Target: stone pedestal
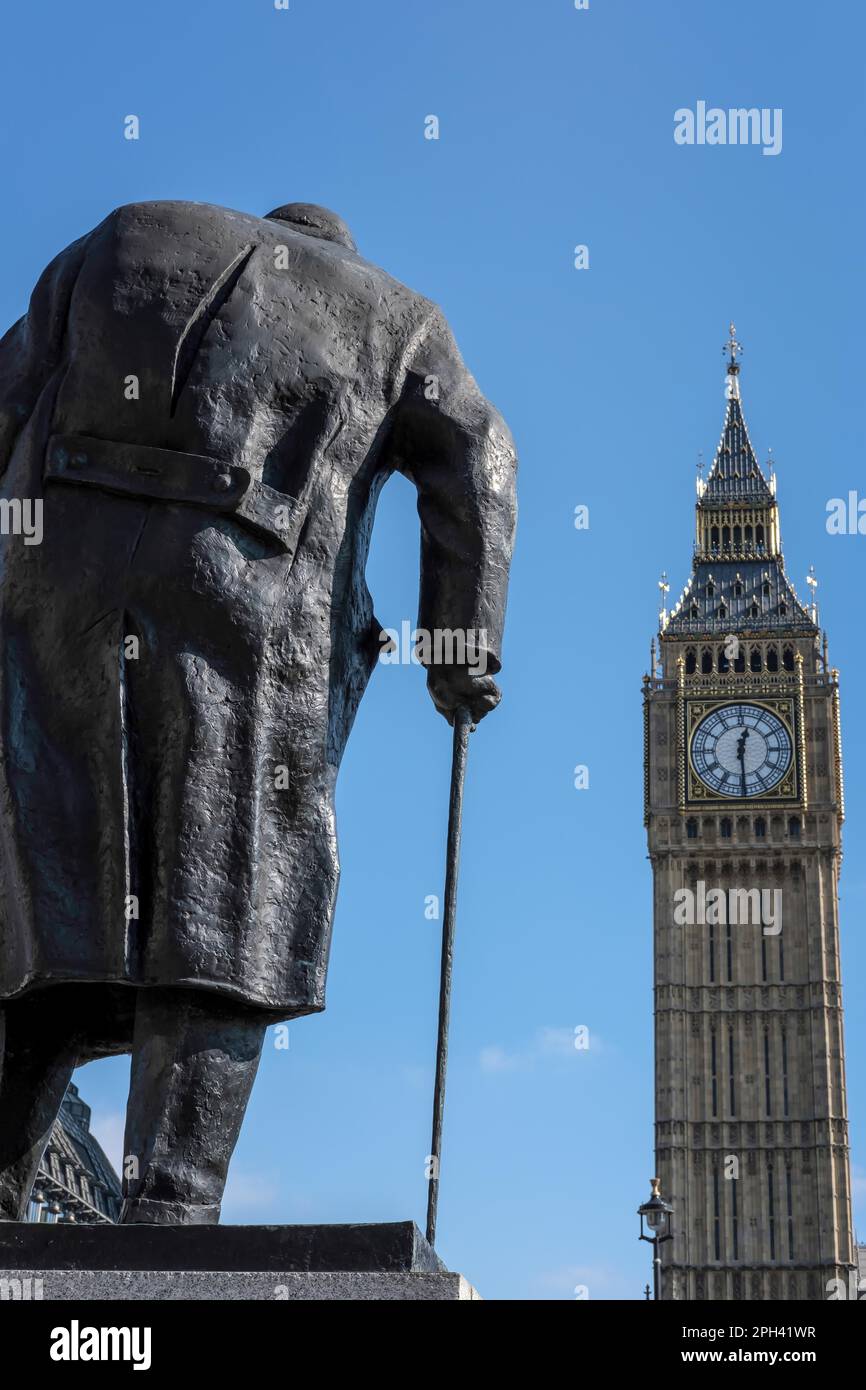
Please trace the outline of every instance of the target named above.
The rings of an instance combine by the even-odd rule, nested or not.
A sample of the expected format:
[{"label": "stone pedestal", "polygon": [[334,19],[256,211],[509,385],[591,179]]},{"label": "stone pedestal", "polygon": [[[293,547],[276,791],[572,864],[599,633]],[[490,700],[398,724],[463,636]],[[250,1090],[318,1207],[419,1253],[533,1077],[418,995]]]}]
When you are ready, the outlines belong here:
[{"label": "stone pedestal", "polygon": [[478,1299],[478,1295],[462,1276],[448,1272],[412,1222],[319,1226],[248,1226],[182,1227],[0,1223],[0,1299],[76,1301],[80,1300],[375,1301],[452,1301]]}]

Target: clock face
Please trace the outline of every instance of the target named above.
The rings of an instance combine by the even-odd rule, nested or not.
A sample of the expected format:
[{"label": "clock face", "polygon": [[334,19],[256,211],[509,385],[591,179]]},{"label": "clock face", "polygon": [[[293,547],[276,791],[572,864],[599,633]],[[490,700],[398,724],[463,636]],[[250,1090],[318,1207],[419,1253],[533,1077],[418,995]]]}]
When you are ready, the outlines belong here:
[{"label": "clock face", "polygon": [[694,731],[691,748],[691,759],[694,770],[707,788],[716,794],[732,797],[754,797],[771,792],[790,769],[793,755],[791,735],[787,727],[773,711],[754,704],[738,703],[716,708],[703,718]]}]

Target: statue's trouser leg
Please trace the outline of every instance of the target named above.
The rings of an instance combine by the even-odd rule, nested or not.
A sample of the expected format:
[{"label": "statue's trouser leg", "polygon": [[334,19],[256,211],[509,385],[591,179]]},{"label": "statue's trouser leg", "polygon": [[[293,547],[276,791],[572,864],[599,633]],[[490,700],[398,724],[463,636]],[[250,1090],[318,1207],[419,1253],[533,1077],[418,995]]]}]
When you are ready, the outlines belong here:
[{"label": "statue's trouser leg", "polygon": [[134,1029],[131,1080],[124,1147],[124,1200],[120,1220],[126,1223],[175,1224],[213,1224],[218,1221],[229,1162],[236,1143],[257,1069],[267,1025],[258,1015],[233,1010],[202,991],[144,989],[139,992]]},{"label": "statue's trouser leg", "polygon": [[52,1000],[50,990],[39,996],[30,996],[0,1005],[0,1220],[23,1220],[26,1216],[29,1198],[44,1149],[78,1059],[78,1045],[59,999]]}]

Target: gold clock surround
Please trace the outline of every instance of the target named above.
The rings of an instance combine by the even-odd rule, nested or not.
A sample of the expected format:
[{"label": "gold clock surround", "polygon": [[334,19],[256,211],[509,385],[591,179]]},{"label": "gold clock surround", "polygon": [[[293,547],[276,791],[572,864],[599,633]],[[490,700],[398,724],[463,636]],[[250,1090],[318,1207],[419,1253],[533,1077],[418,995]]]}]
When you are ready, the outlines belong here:
[{"label": "gold clock surround", "polygon": [[[794,696],[757,696],[741,691],[736,697],[727,692],[714,698],[685,698],[683,702],[684,726],[681,753],[685,775],[685,808],[710,805],[744,806],[748,808],[801,805],[800,746],[797,734],[798,722],[798,699]],[[707,714],[737,703],[747,703],[766,710],[775,715],[785,727],[791,742],[792,757],[789,769],[773,789],[758,796],[746,798],[710,790],[700,778],[692,763],[692,741],[695,730]]]}]

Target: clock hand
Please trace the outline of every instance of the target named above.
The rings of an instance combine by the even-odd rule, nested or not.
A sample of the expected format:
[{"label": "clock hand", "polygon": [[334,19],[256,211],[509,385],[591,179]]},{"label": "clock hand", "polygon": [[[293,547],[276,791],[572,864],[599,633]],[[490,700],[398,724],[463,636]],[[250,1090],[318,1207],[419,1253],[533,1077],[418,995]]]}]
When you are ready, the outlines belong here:
[{"label": "clock hand", "polygon": [[747,790],[745,768],[745,748],[746,742],[749,736],[749,730],[746,726],[738,739],[737,750],[737,756],[741,766],[741,783],[742,793],[745,797]]}]

